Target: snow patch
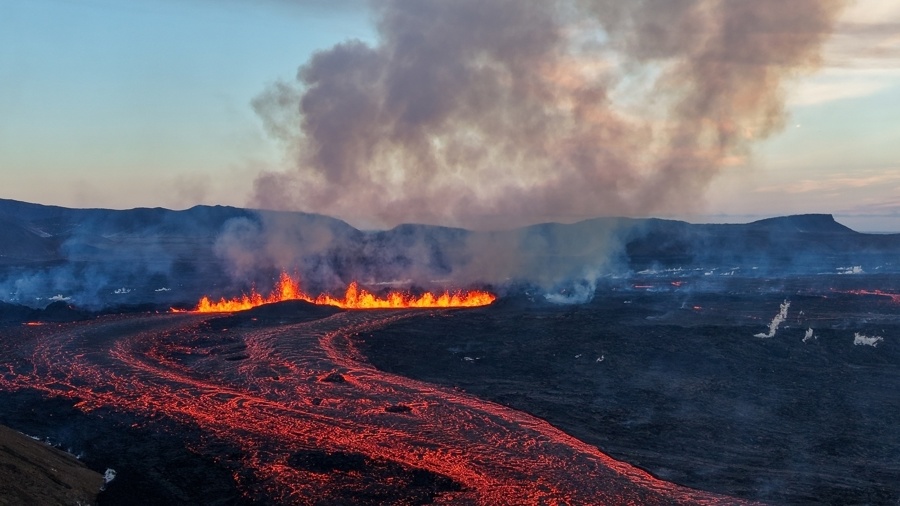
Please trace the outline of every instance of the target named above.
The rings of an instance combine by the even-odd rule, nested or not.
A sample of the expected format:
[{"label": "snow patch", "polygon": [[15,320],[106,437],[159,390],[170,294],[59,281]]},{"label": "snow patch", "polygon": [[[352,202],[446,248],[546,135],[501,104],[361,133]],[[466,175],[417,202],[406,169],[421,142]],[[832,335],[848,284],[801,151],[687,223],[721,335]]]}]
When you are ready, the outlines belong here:
[{"label": "snow patch", "polygon": [[157,289],[153,290],[156,292],[166,292],[171,291],[171,289],[166,287],[162,287]]},{"label": "snow patch", "polygon": [[838,268],[837,270],[840,275],[856,274],[860,274],[864,273],[862,267],[857,265],[858,266],[854,266]]}]

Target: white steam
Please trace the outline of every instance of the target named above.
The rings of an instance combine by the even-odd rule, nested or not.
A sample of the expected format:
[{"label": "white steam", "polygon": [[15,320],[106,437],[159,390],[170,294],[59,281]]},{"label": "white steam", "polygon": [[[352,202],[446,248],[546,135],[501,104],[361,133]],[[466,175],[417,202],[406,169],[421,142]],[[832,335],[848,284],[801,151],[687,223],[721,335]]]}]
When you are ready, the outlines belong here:
[{"label": "white steam", "polygon": [[804,336],[802,340],[805,343],[812,339],[817,339],[812,328],[808,328],[806,331]]},{"label": "white steam", "polygon": [[786,300],[780,305],[780,310],[770,323],[768,333],[759,333],[754,335],[754,337],[761,338],[770,338],[774,337],[780,325],[786,320],[789,306],[790,306],[790,301]]},{"label": "white steam", "polygon": [[883,337],[879,336],[869,336],[863,335],[858,332],[854,334],[854,340],[853,344],[858,346],[863,345],[875,347],[881,342],[883,341]]}]

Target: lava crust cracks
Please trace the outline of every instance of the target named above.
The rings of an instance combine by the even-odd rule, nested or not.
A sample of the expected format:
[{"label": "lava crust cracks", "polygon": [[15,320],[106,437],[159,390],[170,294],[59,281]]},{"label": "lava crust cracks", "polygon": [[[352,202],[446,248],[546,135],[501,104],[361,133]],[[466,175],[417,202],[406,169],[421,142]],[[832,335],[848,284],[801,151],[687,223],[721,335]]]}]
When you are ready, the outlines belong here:
[{"label": "lava crust cracks", "polygon": [[[349,502],[364,504],[396,503],[511,504],[734,504],[735,500],[689,489],[656,479],[643,471],[616,460],[532,416],[454,390],[379,371],[363,360],[350,344],[353,336],[385,328],[422,312],[410,311],[344,311],[311,320],[289,320],[250,315],[145,314],[101,317],[91,321],[18,328],[6,332],[0,343],[0,397],[24,391],[39,392],[44,398],[69,401],[87,417],[115,413],[131,417],[136,426],[165,428],[160,437],[180,438],[190,451],[210,457],[231,474],[244,500],[298,504]],[[336,374],[345,381],[321,381]]]}]

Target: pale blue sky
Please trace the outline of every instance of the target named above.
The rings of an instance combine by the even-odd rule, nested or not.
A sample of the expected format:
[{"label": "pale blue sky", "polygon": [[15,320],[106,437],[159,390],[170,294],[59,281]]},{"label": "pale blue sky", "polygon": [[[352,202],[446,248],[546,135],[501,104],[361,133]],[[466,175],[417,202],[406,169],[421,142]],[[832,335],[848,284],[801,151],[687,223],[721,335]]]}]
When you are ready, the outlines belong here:
[{"label": "pale blue sky", "polygon": [[[293,79],[299,66],[314,52],[351,38],[371,40],[376,36],[362,2],[211,0],[4,0],[0,2],[0,197],[67,206],[129,208],[137,206],[183,208],[198,204],[248,205],[253,181],[260,170],[282,170],[288,163],[279,144],[268,138],[250,104],[271,82]],[[792,83],[787,91],[791,117],[784,131],[757,145],[751,158],[728,168],[707,190],[701,212],[687,218],[696,221],[731,221],[791,213],[830,212],[847,224],[861,230],[900,231],[900,32],[900,2],[859,0],[843,16],[837,32],[825,47],[823,69]]]}]

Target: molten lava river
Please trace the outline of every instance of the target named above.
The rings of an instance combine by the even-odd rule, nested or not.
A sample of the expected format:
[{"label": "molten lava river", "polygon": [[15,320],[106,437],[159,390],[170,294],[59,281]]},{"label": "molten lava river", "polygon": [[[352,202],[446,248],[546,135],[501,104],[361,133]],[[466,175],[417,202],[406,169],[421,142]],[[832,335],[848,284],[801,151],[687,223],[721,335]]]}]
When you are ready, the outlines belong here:
[{"label": "molten lava river", "polygon": [[[103,316],[89,321],[17,327],[0,341],[0,390],[31,390],[48,397],[67,399],[86,414],[105,409],[126,414],[139,422],[160,419],[204,435],[184,444],[199,454],[213,455],[224,446],[235,449],[216,461],[232,474],[239,490],[250,500],[273,504],[317,504],[365,487],[375,479],[387,482],[410,476],[405,486],[426,474],[450,484],[428,499],[443,504],[732,504],[740,502],[661,481],[639,469],[616,460],[532,416],[457,391],[382,372],[367,363],[351,344],[350,336],[386,327],[427,310],[436,316],[454,309],[336,310],[315,319],[263,323],[250,314],[226,315],[200,312]],[[353,465],[316,464],[316,457],[347,455]]]}]

